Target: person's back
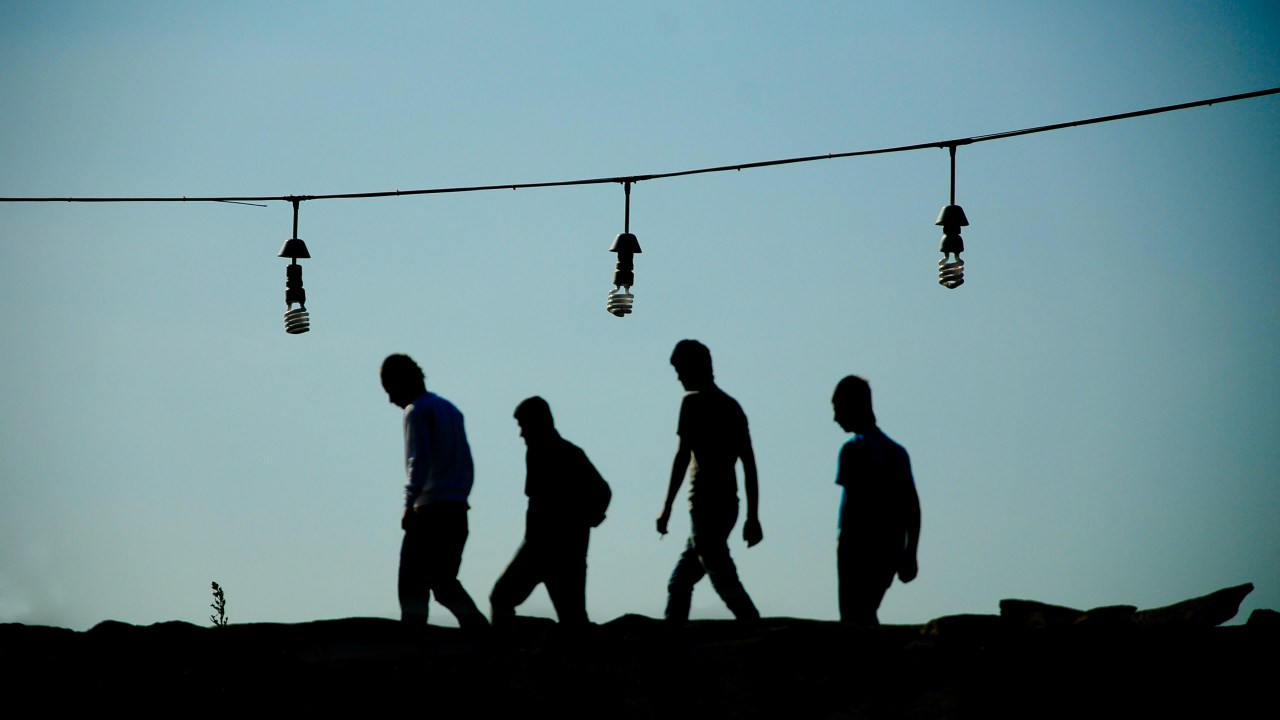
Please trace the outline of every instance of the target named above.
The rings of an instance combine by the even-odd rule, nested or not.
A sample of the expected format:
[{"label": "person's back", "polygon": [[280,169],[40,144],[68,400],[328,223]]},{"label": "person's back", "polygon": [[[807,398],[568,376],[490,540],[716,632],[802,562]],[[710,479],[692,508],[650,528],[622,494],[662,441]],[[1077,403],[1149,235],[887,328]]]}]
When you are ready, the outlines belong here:
[{"label": "person's back", "polygon": [[593,481],[603,482],[583,450],[558,435],[542,443],[530,445],[526,454],[527,471],[525,492],[529,502],[526,517],[526,536],[552,536],[563,533],[567,529],[579,529],[585,524],[583,507],[586,501],[585,497],[594,491],[591,485]]},{"label": "person's back", "polygon": [[836,482],[843,487],[840,517],[841,536],[853,539],[870,552],[901,552],[907,531],[907,507],[913,484],[909,457],[905,449],[886,435],[877,427],[850,438],[840,450]]},{"label": "person's back", "polygon": [[743,452],[744,445],[750,442],[746,416],[737,401],[713,384],[708,388],[688,392],[681,406],[678,433],[691,452],[689,500],[691,506],[709,507],[738,503],[736,465]]}]

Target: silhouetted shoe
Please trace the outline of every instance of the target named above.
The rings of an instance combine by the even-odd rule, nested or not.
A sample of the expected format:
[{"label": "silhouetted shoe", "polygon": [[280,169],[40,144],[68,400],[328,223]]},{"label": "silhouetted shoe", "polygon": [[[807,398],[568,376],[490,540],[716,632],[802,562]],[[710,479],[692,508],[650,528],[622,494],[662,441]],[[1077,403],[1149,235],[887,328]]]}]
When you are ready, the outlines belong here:
[{"label": "silhouetted shoe", "polygon": [[729,608],[737,620],[745,622],[752,622],[759,621],[761,617],[759,612],[750,599],[744,595],[739,598],[735,598],[728,602]]},{"label": "silhouetted shoe", "polygon": [[483,631],[491,629],[490,621],[484,615],[477,612],[478,613],[465,615],[458,618],[459,625],[461,629],[471,631],[479,630]]}]

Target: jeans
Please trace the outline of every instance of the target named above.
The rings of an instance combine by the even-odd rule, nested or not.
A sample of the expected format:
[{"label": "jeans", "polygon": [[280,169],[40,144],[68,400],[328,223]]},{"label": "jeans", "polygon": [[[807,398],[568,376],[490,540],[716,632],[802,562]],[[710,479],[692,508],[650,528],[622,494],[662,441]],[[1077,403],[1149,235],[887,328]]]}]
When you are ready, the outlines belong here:
[{"label": "jeans", "polygon": [[403,622],[426,623],[428,616],[430,594],[434,593],[436,600],[452,612],[462,627],[487,625],[487,621],[457,579],[462,553],[468,535],[467,508],[466,503],[441,503],[424,505],[411,512],[407,518],[400,556],[398,590]]},{"label": "jeans", "polygon": [[738,578],[736,567],[729,554],[727,542],[737,518],[737,503],[727,510],[706,510],[695,507],[691,510],[692,531],[686,546],[670,578],[668,586],[668,601],[664,617],[669,621],[683,622],[688,620],[694,585],[705,576],[709,577],[713,587],[738,620],[754,620],[760,618],[759,613]]},{"label": "jeans", "polygon": [[897,571],[901,550],[892,543],[874,543],[863,537],[847,537],[843,531],[839,539],[837,549],[839,611],[842,622],[866,625],[878,625],[878,608]]},{"label": "jeans", "polygon": [[539,583],[544,583],[562,625],[587,625],[588,621],[585,602],[586,564],[589,535],[589,528],[584,527],[554,534],[550,537],[526,538],[494,587],[490,597],[494,625],[510,621],[515,616],[515,608],[526,600]]}]

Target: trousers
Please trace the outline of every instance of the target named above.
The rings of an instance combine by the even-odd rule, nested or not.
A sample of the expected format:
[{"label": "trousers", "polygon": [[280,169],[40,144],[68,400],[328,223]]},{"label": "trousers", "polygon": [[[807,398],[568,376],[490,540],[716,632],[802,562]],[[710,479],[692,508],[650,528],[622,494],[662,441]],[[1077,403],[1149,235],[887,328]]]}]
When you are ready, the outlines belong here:
[{"label": "trousers", "polygon": [[586,564],[590,528],[584,527],[553,534],[549,537],[526,538],[493,589],[490,596],[494,626],[511,621],[515,614],[515,608],[527,599],[539,583],[544,584],[562,625],[585,625],[589,622],[585,604]]},{"label": "trousers", "polygon": [[403,622],[425,623],[428,618],[430,596],[434,594],[436,600],[454,614],[462,628],[487,625],[487,621],[457,578],[463,550],[468,536],[467,505],[459,502],[430,504],[419,507],[406,518],[404,537],[401,546],[398,580],[398,592]]},{"label": "trousers", "polygon": [[738,620],[757,620],[761,616],[738,578],[736,567],[729,553],[728,539],[737,519],[737,503],[729,509],[708,510],[695,507],[691,509],[691,533],[686,546],[668,582],[668,599],[665,616],[668,621],[683,622],[688,620],[694,586],[705,576],[709,578],[714,589]]},{"label": "trousers", "polygon": [[863,538],[846,537],[843,531],[837,543],[838,592],[840,617],[842,622],[866,625],[878,625],[878,609],[897,571],[901,550],[885,543],[872,543]]}]

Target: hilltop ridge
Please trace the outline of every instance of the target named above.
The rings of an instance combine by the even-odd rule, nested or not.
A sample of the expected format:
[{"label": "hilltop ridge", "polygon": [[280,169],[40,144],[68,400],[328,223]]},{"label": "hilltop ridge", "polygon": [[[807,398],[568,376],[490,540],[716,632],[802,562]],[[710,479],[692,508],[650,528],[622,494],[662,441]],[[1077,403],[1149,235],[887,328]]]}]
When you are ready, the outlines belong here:
[{"label": "hilltop ridge", "polygon": [[430,626],[410,629],[388,619],[354,618],[291,624],[240,624],[213,628],[172,621],[142,627],[107,620],[86,632],[16,624],[0,625],[0,664],[12,699],[31,698],[102,707],[245,709],[247,705],[295,709],[420,704],[424,713],[487,715],[551,714],[558,717],[896,717],[921,718],[1085,716],[1107,711],[1178,716],[1227,713],[1271,705],[1280,614],[1256,610],[1245,625],[1223,628],[1253,585],[1243,585],[1163,608],[1141,611],[1126,605],[1084,611],[1025,600],[1003,600],[1000,615],[950,615],[925,624],[858,627],[833,622],[774,617],[755,623],[696,621],[677,626],[639,615],[626,615],[579,632],[562,631],[552,620],[523,617],[512,630],[480,632]]}]

